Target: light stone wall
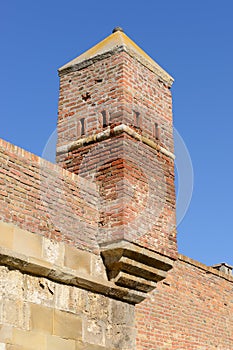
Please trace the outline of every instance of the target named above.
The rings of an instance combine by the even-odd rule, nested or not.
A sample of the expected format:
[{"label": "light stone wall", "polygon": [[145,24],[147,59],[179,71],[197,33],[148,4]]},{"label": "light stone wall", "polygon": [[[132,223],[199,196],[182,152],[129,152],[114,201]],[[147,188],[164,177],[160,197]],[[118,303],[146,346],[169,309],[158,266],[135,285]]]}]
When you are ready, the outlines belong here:
[{"label": "light stone wall", "polygon": [[134,306],[108,297],[83,290],[77,287],[60,284],[47,279],[29,275],[16,270],[12,270],[2,265],[0,268],[0,349],[21,350],[55,350],[64,349],[68,350],[89,349],[97,350],[106,349],[135,349],[135,330],[133,326],[134,312]]},{"label": "light stone wall", "polygon": [[117,299],[126,296],[130,299],[130,294],[123,294],[123,289],[119,287],[113,287],[107,278],[106,273],[101,257],[88,252],[81,251],[63,243],[55,242],[48,239],[18,228],[11,224],[0,222],[0,350],[100,350],[135,349],[134,305]]},{"label": "light stone wall", "polygon": [[23,272],[43,277],[47,277],[51,280],[58,282],[83,288],[90,291],[95,292],[120,300],[134,304],[139,302],[145,298],[145,294],[136,290],[120,287],[113,282],[108,280],[106,269],[104,265],[102,257],[98,254],[94,254],[74,247],[63,242],[58,242],[28,231],[19,228],[15,225],[0,221],[0,265],[10,266],[10,268],[18,269]]}]

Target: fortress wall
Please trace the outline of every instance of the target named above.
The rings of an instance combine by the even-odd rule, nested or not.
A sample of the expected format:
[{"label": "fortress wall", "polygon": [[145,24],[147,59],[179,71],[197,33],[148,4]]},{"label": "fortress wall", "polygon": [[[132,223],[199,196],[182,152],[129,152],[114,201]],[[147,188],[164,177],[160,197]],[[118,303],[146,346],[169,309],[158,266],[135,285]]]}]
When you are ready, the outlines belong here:
[{"label": "fortress wall", "polygon": [[12,270],[5,266],[0,266],[0,350],[101,350],[134,349],[135,343],[135,331],[133,324],[134,306],[120,301],[114,300],[102,295],[94,293],[72,286],[55,282],[47,278],[24,273],[18,270]]},{"label": "fortress wall", "polygon": [[126,37],[119,33],[103,42],[108,45],[103,49],[101,42],[95,57],[90,57],[76,64],[71,63],[59,70],[60,78],[57,160],[65,169],[50,163],[5,141],[0,141],[0,350],[200,350],[233,350],[233,277],[185,257],[177,254],[175,217],[174,161],[172,127],[172,100],[170,88],[173,80]]},{"label": "fortress wall", "polygon": [[223,350],[231,350],[233,347],[233,277],[206,266],[184,256],[180,255],[173,268],[168,273],[166,280],[157,284],[157,288],[148,295],[148,298],[136,307],[136,322],[138,329],[137,350],[165,350],[169,349],[184,350],[188,349],[197,350],[210,350],[214,349]]},{"label": "fortress wall", "polygon": [[47,161],[3,140],[0,140],[0,220],[14,224],[21,228],[29,231],[57,241],[69,243],[81,249],[98,252],[98,246],[96,240],[96,232],[98,217],[96,205],[97,201],[97,195],[93,184]]},{"label": "fortress wall", "polygon": [[5,141],[0,140],[0,280],[0,350],[58,350],[62,349],[73,350],[115,350],[135,348],[134,306],[122,300],[130,297],[127,290],[113,285],[107,278],[102,259],[98,253],[98,247],[95,240],[97,215],[95,188],[75,175]]},{"label": "fortress wall", "polygon": [[[104,130],[107,125],[117,125],[122,123],[142,131],[143,135],[157,142],[171,152],[174,152],[172,129],[172,97],[170,87],[161,80],[158,75],[139,61],[135,55],[131,55],[122,49],[118,52],[113,52],[106,55],[100,55],[96,61],[91,64],[81,65],[70,70],[60,71],[60,86],[57,130],[58,132],[58,149],[85,136],[86,137]],[[63,157],[58,154],[57,162],[63,161]],[[155,123],[157,124],[158,130],[155,130]]]},{"label": "fortress wall", "polygon": [[174,259],[177,259],[177,251],[175,217],[174,156],[172,120],[172,99],[170,87],[161,80],[158,75],[139,61],[136,56],[125,52],[122,47],[121,51],[99,57],[91,64],[76,66],[69,70],[60,71],[60,92],[59,96],[57,161],[66,169],[96,182],[99,189],[99,214],[98,243],[102,245],[119,240],[127,240]]}]

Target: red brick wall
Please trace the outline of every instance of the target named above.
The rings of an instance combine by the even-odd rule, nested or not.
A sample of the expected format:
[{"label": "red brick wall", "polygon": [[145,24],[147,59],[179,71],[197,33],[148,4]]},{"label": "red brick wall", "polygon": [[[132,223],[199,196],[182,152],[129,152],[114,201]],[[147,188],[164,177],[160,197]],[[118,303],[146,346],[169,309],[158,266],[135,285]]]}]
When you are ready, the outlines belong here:
[{"label": "red brick wall", "polygon": [[0,220],[14,224],[31,232],[40,234],[50,238],[71,243],[82,249],[93,250],[97,249],[96,232],[97,227],[96,192],[94,187],[88,182],[65,170],[15,146],[5,141],[0,139]]},{"label": "red brick wall", "polygon": [[[170,89],[158,78],[156,74],[144,66],[125,52],[121,52],[101,60],[85,68],[70,72],[60,73],[60,89],[58,119],[58,146],[63,145],[82,137],[81,132],[81,124],[80,120],[84,118],[84,135],[87,136],[104,129],[103,124],[103,116],[102,112],[105,111],[107,124],[115,125],[122,123],[136,127],[143,135],[155,140],[155,123],[158,124],[159,143],[173,153],[172,116],[172,98]],[[61,160],[59,156],[58,161]]]},{"label": "red brick wall", "polygon": [[[161,253],[175,258],[177,253],[176,243],[175,216],[174,163],[172,158],[162,153],[124,133],[117,135],[112,133],[108,139],[90,143],[76,149],[58,155],[57,160],[62,166],[70,171],[92,180],[97,186],[99,194],[99,208],[100,212],[98,240],[99,244],[125,239]],[[58,126],[58,148],[78,139],[103,131],[110,125],[111,131],[117,125],[122,123],[129,126],[139,134],[148,138],[173,153],[172,118],[172,102],[170,90],[155,74],[125,52],[120,52],[82,69],[70,72],[61,73]],[[102,125],[105,118],[107,125]]]},{"label": "red brick wall", "polygon": [[210,350],[214,349],[223,350],[229,350],[233,349],[233,277],[221,273],[192,260],[182,256],[176,262],[174,268],[169,272],[165,281],[157,284],[157,289],[151,293],[147,300],[136,306],[136,321],[138,329],[137,350],[163,350],[167,349],[192,350]]},{"label": "red brick wall", "polygon": [[99,230],[97,238],[99,244],[109,241],[115,241],[123,238],[168,256],[176,257],[175,207],[175,196],[173,182],[173,162],[170,158],[151,148],[139,143],[125,134],[122,136],[114,137],[93,145],[82,147],[70,154],[67,161],[67,169],[84,176],[95,184],[99,193],[98,204],[100,213],[99,222]]},{"label": "red brick wall", "polygon": [[172,99],[171,92],[168,86],[161,81],[155,74],[145,67],[139,62],[127,54],[123,52],[123,74],[124,100],[127,112],[129,110],[127,117],[124,121],[127,124],[136,124],[135,119],[135,111],[140,112],[139,119],[140,119],[139,126],[143,134],[153,140],[156,140],[155,130],[155,122],[158,126],[158,133],[159,139],[155,141],[173,153],[174,150],[173,137]]}]

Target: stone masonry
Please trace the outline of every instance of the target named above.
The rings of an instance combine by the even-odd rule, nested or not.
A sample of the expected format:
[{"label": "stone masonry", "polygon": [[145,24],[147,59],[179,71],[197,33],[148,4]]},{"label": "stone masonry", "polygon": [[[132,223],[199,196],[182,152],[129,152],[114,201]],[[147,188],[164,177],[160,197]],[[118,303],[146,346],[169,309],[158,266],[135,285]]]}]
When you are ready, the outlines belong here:
[{"label": "stone masonry", "polygon": [[163,350],[168,349],[233,350],[233,280],[229,265],[223,264],[211,268],[178,254],[176,242],[174,168],[174,150],[172,130],[172,100],[171,93],[172,77],[131,40],[119,27],[113,33],[95,46],[59,69],[60,87],[58,118],[57,164],[52,164],[1,139],[0,142],[0,350]]}]

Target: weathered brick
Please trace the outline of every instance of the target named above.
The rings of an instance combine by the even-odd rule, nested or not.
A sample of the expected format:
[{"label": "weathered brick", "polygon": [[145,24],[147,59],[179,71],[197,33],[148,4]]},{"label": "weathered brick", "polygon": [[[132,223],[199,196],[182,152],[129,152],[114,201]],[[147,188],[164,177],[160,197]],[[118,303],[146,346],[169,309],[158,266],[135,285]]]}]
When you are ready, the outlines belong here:
[{"label": "weathered brick", "polygon": [[[5,141],[0,139],[0,227],[1,263],[9,267],[0,266],[0,350],[105,350],[150,350],[154,349],[191,350],[229,350],[233,348],[233,304],[232,293],[233,277],[216,271],[181,255],[164,281],[157,284],[156,290],[150,293],[145,301],[135,307],[122,301],[87,291],[89,281],[80,281],[82,290],[67,283],[76,283],[79,277],[70,278],[68,274],[58,283],[61,265],[66,270],[75,269],[96,280],[106,278],[102,257],[106,264],[107,255],[103,255],[103,244],[128,241],[129,246],[118,246],[113,254],[108,256],[108,277],[122,268],[126,270],[120,275],[131,287],[140,282],[141,288],[150,285],[147,280],[155,268],[147,269],[142,265],[156,260],[156,268],[172,267],[172,264],[164,264],[164,260],[174,260],[178,257],[176,244],[174,170],[172,123],[171,77],[166,81],[160,67],[151,67],[149,56],[135,57],[134,46],[133,52],[120,45],[110,54],[105,52],[92,61],[84,62],[60,73],[60,84],[57,161],[66,169],[50,163]],[[118,289],[114,297],[123,299],[131,293],[126,288],[123,292]],[[14,265],[6,249],[16,250]],[[108,295],[115,279],[107,282],[109,286],[104,293]],[[29,275],[24,268],[27,264],[34,266]],[[41,276],[42,272],[53,269],[50,274]],[[29,256],[21,262],[20,253]],[[76,247],[87,252],[78,253]],[[161,257],[152,259],[152,253]],[[42,266],[41,257],[47,260]],[[138,295],[138,301],[145,297]],[[123,251],[125,255],[118,261]]]},{"label": "weathered brick", "polygon": [[178,350],[200,349],[211,350],[218,349],[225,350],[232,349],[233,345],[233,305],[232,294],[233,278],[223,274],[221,276],[211,269],[204,265],[182,256],[175,264],[173,269],[169,272],[165,282],[158,283],[157,289],[151,293],[150,297],[136,307],[136,322],[138,330],[137,339],[137,350],[166,349]]},{"label": "weathered brick", "polygon": [[[173,153],[172,120],[172,102],[170,88],[156,74],[131,55],[123,50],[110,56],[96,61],[94,65],[66,71],[60,71],[60,88],[58,126],[58,148],[84,138],[87,140],[78,147],[73,146],[65,152],[58,153],[57,160],[65,168],[94,182],[99,196],[98,204],[99,216],[97,242],[101,244],[117,240],[125,239],[174,258],[177,254],[176,241],[175,218],[174,159],[160,151],[162,146],[169,153]],[[113,129],[121,124],[130,127],[130,135],[125,132],[114,134]],[[97,143],[92,134],[104,133]],[[84,94],[88,94],[89,98],[85,99]]]}]

